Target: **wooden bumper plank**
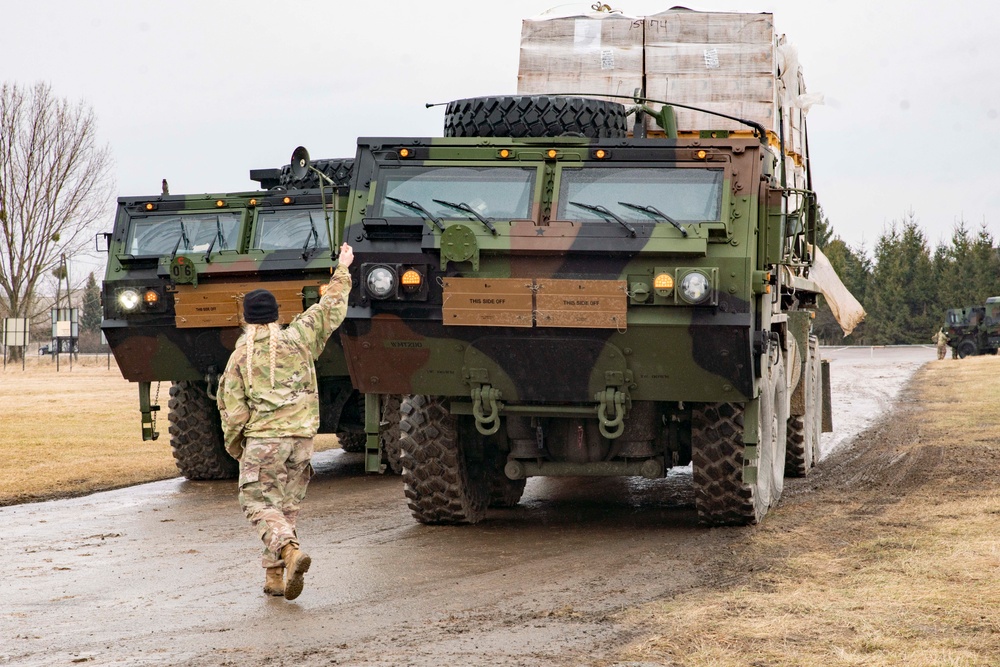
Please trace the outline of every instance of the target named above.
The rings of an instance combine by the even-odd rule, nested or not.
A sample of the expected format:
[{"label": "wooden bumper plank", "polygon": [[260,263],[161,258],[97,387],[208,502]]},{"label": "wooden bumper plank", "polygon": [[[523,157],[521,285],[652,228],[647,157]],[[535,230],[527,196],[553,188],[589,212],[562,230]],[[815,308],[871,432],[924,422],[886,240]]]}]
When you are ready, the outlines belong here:
[{"label": "wooden bumper plank", "polygon": [[287,322],[303,311],[303,287],[324,285],[327,281],[302,279],[293,281],[259,282],[203,282],[196,287],[189,285],[177,285],[174,297],[176,324],[178,328],[231,327],[241,326],[242,301],[245,294],[255,289],[267,289],[273,293],[278,303],[280,321]]}]

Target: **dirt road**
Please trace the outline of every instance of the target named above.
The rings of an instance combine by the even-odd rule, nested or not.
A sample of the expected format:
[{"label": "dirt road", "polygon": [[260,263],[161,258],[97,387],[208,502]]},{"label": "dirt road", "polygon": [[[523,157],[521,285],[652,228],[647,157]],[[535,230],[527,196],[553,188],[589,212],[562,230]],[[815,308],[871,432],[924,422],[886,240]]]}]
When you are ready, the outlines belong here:
[{"label": "dirt road", "polygon": [[[75,499],[0,508],[7,556],[0,582],[0,662],[21,665],[93,664],[120,665],[364,664],[369,665],[559,665],[608,664],[637,631],[621,623],[622,610],[680,591],[716,584],[728,574],[714,569],[719,554],[737,550],[751,528],[706,530],[697,526],[685,470],[658,481],[608,479],[530,480],[521,507],[491,511],[487,521],[472,527],[427,527],[414,523],[404,505],[400,478],[364,476],[360,456],[335,451],[316,456],[316,472],[300,523],[301,537],[315,559],[304,594],[294,602],[263,597],[258,544],[236,505],[234,484],[167,481]],[[933,348],[875,349],[825,351],[833,366],[836,436],[824,440],[825,451],[850,446],[850,439],[887,410],[903,383],[934,354]],[[792,479],[785,488],[791,494],[813,482]]]}]

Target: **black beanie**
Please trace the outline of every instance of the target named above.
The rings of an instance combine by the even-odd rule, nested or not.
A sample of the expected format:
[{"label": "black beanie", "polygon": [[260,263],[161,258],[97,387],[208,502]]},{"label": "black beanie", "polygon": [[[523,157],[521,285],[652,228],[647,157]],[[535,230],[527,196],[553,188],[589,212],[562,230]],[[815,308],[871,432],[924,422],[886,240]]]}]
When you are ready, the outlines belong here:
[{"label": "black beanie", "polygon": [[267,324],[278,320],[278,305],[274,296],[270,291],[263,289],[256,289],[246,294],[243,301],[244,321],[249,324]]}]

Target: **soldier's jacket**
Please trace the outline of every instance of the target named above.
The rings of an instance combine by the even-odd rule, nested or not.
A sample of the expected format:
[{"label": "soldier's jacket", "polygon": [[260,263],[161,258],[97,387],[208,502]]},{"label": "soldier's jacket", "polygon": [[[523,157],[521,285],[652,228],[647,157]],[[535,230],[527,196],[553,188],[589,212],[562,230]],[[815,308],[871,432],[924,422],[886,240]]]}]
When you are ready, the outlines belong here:
[{"label": "soldier's jacket", "polygon": [[948,341],[947,335],[940,331],[932,337],[935,342],[937,346],[943,346],[947,345]]},{"label": "soldier's jacket", "polygon": [[287,327],[276,332],[273,338],[276,349],[272,388],[268,326],[257,326],[250,366],[251,376],[247,376],[247,334],[240,335],[220,382],[218,400],[227,451],[237,459],[242,454],[244,438],[311,437],[316,435],[319,425],[319,403],[314,361],[322,352],[330,336],[345,318],[351,279],[346,267],[338,266],[331,278],[326,294],[315,304],[294,318]]}]

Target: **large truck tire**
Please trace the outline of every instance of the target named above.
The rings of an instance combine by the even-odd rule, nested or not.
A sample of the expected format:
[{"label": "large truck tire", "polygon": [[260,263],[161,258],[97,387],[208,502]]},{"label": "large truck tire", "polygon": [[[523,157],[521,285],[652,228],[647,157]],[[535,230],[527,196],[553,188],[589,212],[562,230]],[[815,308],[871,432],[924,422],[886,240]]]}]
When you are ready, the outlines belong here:
[{"label": "large truck tire", "polygon": [[457,418],[450,413],[441,397],[409,395],[401,400],[399,425],[401,437],[404,490],[412,514],[417,521],[427,524],[451,524],[476,523],[485,517],[488,500],[486,477],[481,465],[470,461],[459,439]]},{"label": "large truck tire", "polygon": [[365,452],[367,436],[365,432],[352,432],[342,431],[336,433],[340,447],[343,451],[353,453]]},{"label": "large truck tire", "polygon": [[399,426],[401,395],[384,395],[382,402],[381,420],[389,425],[381,433],[382,461],[387,466],[386,470],[394,474],[402,474],[402,466],[401,435]]},{"label": "large truck tire", "polygon": [[208,480],[231,479],[238,477],[239,463],[225,451],[220,415],[215,402],[208,396],[205,383],[190,381],[174,382],[169,391],[168,415],[170,442],[178,469],[188,480]]},{"label": "large truck tire", "polygon": [[958,357],[960,358],[964,358],[977,355],[978,351],[978,347],[974,341],[970,339],[967,339],[960,342],[956,348]]},{"label": "large truck tire", "polygon": [[809,347],[807,351],[800,381],[804,383],[804,398],[805,414],[790,416],[787,423],[787,441],[785,475],[789,477],[805,477],[811,468],[815,466],[819,459],[819,440],[822,429],[821,401],[816,401],[816,392],[822,392],[818,348],[818,340],[814,337],[810,337]]},{"label": "large truck tire", "polygon": [[783,489],[787,414],[783,405],[787,405],[783,366],[780,361],[769,367],[767,381],[760,394],[760,423],[761,427],[756,480],[750,483],[744,482],[744,457],[746,446],[743,441],[745,408],[742,404],[726,403],[705,404],[694,408],[692,416],[693,450],[692,454],[695,501],[700,523],[711,526],[756,524],[762,520],[770,507],[777,503]]},{"label": "large truck tire", "polygon": [[[338,187],[349,187],[355,159],[325,159],[310,161],[310,165],[328,177]],[[286,165],[281,168],[279,179],[280,186],[290,189],[315,189],[320,187],[320,177],[311,170],[307,170],[306,174],[297,179],[292,175],[290,166]],[[323,185],[329,185],[324,181]]]},{"label": "large truck tire", "polygon": [[591,138],[625,138],[627,133],[626,111],[624,105],[608,101],[577,97],[545,96],[501,96],[462,99],[450,102],[445,110],[444,137],[552,137],[564,135],[576,135]]}]

